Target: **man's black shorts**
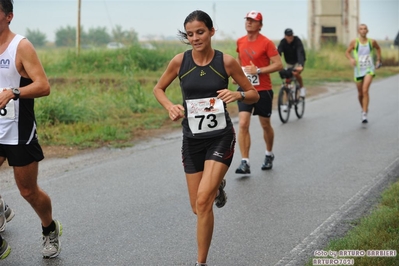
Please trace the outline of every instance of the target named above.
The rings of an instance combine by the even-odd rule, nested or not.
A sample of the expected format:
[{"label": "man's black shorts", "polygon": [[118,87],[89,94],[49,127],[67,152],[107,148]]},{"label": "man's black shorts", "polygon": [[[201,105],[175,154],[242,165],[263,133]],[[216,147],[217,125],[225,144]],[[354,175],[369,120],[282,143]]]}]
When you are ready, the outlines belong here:
[{"label": "man's black shorts", "polygon": [[[253,111],[253,115],[258,115],[264,117],[270,117],[272,113],[272,109],[273,95],[274,95],[273,90],[268,90],[266,91],[258,91],[260,98],[258,102],[254,104],[249,105],[238,101],[238,106],[239,112],[248,112],[252,113]],[[239,91],[242,91],[242,89],[238,88]]]},{"label": "man's black shorts", "polygon": [[25,166],[35,161],[39,162],[44,159],[44,155],[41,147],[38,142],[27,145],[8,145],[0,144],[0,157],[6,157],[8,161],[9,166]]}]

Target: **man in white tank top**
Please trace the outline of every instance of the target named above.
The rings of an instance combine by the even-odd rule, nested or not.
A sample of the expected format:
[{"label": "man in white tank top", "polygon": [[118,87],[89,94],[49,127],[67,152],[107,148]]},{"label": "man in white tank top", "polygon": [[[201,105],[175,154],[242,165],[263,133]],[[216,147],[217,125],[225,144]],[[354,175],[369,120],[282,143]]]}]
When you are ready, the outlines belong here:
[{"label": "man in white tank top", "polygon": [[[367,38],[368,29],[365,24],[361,24],[358,28],[359,38],[352,40],[347,49],[345,53],[346,57],[350,60],[350,64],[354,67],[354,78],[358,91],[358,99],[360,103],[362,111],[361,119],[362,123],[368,123],[367,112],[368,114],[369,96],[369,88],[371,84],[372,80],[375,75],[375,69],[381,67],[381,51],[380,47],[376,41],[372,39]],[[375,58],[376,60],[375,65],[374,62]]]},{"label": "man in white tank top", "polygon": [[[38,142],[36,130],[36,122],[34,112],[34,98],[50,95],[50,86],[42,65],[33,46],[26,38],[11,31],[9,25],[13,18],[13,0],[1,0],[0,5],[0,166],[7,159],[9,165],[13,167],[15,180],[20,193],[38,215],[41,221],[43,238],[42,247],[42,257],[47,258],[57,257],[61,250],[59,238],[62,233],[62,226],[60,222],[52,218],[51,198],[37,185],[38,164],[44,157],[42,149]],[[0,237],[0,259],[6,258],[11,250],[7,242]]]}]

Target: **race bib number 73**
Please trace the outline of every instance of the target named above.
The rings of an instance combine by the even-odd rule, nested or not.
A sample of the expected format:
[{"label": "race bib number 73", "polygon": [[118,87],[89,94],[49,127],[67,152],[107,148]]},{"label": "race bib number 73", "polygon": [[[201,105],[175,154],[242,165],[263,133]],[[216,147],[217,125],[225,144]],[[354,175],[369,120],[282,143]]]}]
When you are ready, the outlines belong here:
[{"label": "race bib number 73", "polygon": [[188,123],[192,133],[196,134],[208,132],[216,130],[224,129],[226,126],[226,122],[224,106],[223,101],[215,97],[213,98],[206,98],[190,100],[186,100],[188,115],[187,114]]}]

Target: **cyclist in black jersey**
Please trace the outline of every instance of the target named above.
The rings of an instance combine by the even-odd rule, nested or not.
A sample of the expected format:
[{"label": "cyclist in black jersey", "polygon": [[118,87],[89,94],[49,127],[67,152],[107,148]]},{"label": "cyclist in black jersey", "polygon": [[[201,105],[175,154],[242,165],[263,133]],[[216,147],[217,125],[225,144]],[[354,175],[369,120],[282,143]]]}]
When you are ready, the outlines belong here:
[{"label": "cyclist in black jersey", "polygon": [[278,46],[278,51],[280,55],[284,54],[284,58],[286,63],[286,68],[295,68],[295,72],[292,72],[299,83],[300,87],[300,96],[305,98],[306,92],[306,88],[305,90],[303,80],[301,74],[304,68],[306,59],[306,55],[303,44],[300,38],[294,35],[293,30],[288,27],[284,32],[285,37],[281,40]]},{"label": "cyclist in black jersey", "polygon": [[[197,265],[206,265],[207,256],[211,242],[214,222],[213,203],[222,208],[226,201],[226,196],[223,189],[225,184],[224,178],[233,158],[235,142],[235,132],[226,105],[235,101],[242,101],[249,104],[258,101],[259,96],[256,90],[249,82],[238,63],[233,57],[212,48],[211,43],[211,38],[215,33],[212,20],[207,13],[197,10],[189,14],[184,22],[184,31],[178,31],[183,42],[192,46],[191,50],[178,54],[172,59],[153,90],[155,97],[163,107],[167,110],[172,121],[182,120],[183,131],[182,152],[182,161],[186,177],[191,207],[193,212],[197,215],[197,242],[198,246]],[[172,103],[165,94],[166,90],[177,76],[179,79],[184,102],[180,104]],[[227,86],[230,75],[239,84],[243,91],[230,91]]]}]

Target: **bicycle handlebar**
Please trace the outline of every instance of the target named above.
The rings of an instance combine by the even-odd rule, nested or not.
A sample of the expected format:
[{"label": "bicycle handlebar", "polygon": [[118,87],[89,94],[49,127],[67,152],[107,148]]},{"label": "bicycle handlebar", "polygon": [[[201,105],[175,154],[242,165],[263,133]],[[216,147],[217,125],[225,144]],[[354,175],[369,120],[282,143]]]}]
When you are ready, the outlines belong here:
[{"label": "bicycle handlebar", "polygon": [[280,70],[279,73],[281,79],[291,78],[293,77],[293,73],[292,73],[294,68],[288,68],[286,69]]},{"label": "bicycle handlebar", "polygon": [[293,78],[293,72],[297,72],[298,70],[294,67],[289,67],[291,68],[286,68],[282,70],[279,71],[279,72],[281,79],[292,78]]}]

